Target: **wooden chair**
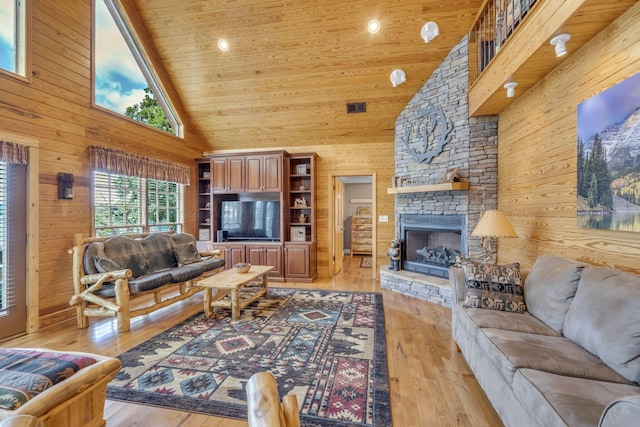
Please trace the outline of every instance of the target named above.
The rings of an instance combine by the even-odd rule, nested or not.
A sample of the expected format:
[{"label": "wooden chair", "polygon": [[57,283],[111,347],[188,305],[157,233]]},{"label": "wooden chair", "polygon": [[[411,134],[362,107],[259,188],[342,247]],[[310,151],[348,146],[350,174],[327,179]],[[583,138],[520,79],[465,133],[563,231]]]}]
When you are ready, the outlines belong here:
[{"label": "wooden chair", "polygon": [[295,395],[290,393],[282,398],[282,403],[280,403],[276,380],[274,376],[269,372],[259,372],[251,376],[246,387],[248,410],[248,423],[249,427],[300,427],[300,419],[297,399]]}]

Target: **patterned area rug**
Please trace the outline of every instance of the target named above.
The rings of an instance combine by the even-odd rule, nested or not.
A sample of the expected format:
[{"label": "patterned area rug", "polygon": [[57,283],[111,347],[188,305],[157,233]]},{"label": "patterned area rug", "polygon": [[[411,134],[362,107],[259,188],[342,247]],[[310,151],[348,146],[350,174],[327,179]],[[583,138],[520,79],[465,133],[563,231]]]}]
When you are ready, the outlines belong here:
[{"label": "patterned area rug", "polygon": [[277,288],[270,288],[269,297],[255,302],[243,310],[238,321],[231,320],[229,310],[216,308],[212,318],[208,319],[201,313],[141,344],[120,356],[123,368],[108,386],[107,398],[239,419],[247,419],[245,383],[253,373],[268,370],[276,376],[281,397],[291,391],[297,396],[303,426],[391,426],[384,318],[381,294]]},{"label": "patterned area rug", "polygon": [[365,257],[361,259],[360,266],[362,268],[372,268],[373,262],[372,258],[370,257]]}]

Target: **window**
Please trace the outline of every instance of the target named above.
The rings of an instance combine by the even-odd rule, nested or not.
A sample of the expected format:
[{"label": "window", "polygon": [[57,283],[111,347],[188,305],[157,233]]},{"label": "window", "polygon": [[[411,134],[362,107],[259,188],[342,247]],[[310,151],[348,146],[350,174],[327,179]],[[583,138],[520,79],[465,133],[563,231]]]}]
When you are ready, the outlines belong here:
[{"label": "window", "polygon": [[152,69],[136,42],[134,37],[123,16],[113,0],[94,0],[94,74],[94,100],[95,104],[172,134],[182,135],[182,125],[168,99],[164,94]]},{"label": "window", "polygon": [[26,0],[0,0],[0,68],[23,77],[26,77],[26,4]]},{"label": "window", "polygon": [[172,182],[99,172],[94,172],[93,176],[94,214],[95,235],[100,237],[118,234],[131,234],[147,232],[163,232],[174,231],[179,232],[183,231],[184,206],[184,185]]}]

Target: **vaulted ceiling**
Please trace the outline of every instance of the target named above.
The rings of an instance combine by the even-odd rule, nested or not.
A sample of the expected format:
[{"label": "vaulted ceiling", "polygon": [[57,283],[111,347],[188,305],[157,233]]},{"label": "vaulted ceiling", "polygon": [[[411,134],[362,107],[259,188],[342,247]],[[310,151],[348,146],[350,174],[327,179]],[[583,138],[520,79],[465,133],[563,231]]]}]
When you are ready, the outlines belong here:
[{"label": "vaulted ceiling", "polygon": [[[383,136],[391,141],[396,117],[450,50],[469,31],[483,0],[351,0],[133,0],[134,5],[197,131],[207,142],[209,150],[220,149],[304,146],[308,144],[339,144],[343,141],[366,141]],[[434,21],[440,26],[440,36],[426,45],[420,36],[420,30],[426,21]],[[408,81],[394,89],[388,77],[395,68],[404,69]],[[363,114],[346,114],[346,102],[366,101],[367,112]],[[382,24],[378,34],[367,33],[367,22],[374,18]],[[231,46],[228,52],[219,51],[217,44],[219,38],[226,38]]]}]

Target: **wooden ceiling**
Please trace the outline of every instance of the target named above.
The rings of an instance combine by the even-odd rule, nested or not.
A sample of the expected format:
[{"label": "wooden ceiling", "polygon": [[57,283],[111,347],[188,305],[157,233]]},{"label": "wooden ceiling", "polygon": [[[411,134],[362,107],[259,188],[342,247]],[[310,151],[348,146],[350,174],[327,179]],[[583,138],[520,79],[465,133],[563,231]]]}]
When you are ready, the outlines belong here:
[{"label": "wooden ceiling", "polygon": [[[131,0],[135,7],[183,103],[197,133],[201,134],[208,145],[205,151],[242,148],[286,147],[347,142],[364,143],[385,137],[392,144],[396,117],[448,53],[470,29],[483,0],[392,0],[382,1],[360,0]],[[420,30],[426,21],[438,22],[441,35],[426,45],[420,36]],[[388,76],[396,68],[404,69],[408,82],[393,89]],[[367,113],[346,115],[346,102],[367,102]],[[381,31],[373,35],[366,31],[368,21],[374,18],[381,22]],[[221,52],[216,45],[219,38],[226,38],[231,46],[229,52]]]}]

